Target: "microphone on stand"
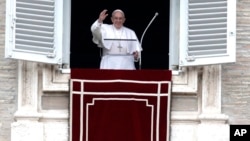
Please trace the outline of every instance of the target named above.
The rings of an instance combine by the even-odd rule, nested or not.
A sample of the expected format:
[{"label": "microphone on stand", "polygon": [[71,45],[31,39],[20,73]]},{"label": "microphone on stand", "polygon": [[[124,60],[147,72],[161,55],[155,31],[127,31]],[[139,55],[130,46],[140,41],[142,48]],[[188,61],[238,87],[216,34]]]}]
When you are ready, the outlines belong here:
[{"label": "microphone on stand", "polygon": [[[140,42],[142,48],[142,44],[143,38],[147,30],[154,20],[159,14],[157,11],[154,16],[149,23],[145,29],[141,37]],[[139,63],[139,69],[141,69],[141,59],[142,61],[141,51],[139,55],[140,56]]]}]

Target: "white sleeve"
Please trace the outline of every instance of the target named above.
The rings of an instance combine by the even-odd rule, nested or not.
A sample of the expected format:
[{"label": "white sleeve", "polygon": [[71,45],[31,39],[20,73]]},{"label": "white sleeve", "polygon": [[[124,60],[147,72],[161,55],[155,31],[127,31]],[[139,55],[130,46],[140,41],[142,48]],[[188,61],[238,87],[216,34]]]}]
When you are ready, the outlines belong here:
[{"label": "white sleeve", "polygon": [[138,38],[133,30],[130,30],[129,34],[130,32],[130,37],[131,39],[135,39],[135,41],[132,41],[130,46],[128,48],[128,52],[132,54],[132,53],[136,51],[141,52],[142,50],[141,44],[138,39]]},{"label": "white sleeve", "polygon": [[96,44],[100,44],[100,43],[102,39],[101,27],[102,23],[99,23],[97,19],[92,25],[91,28],[92,35],[93,37],[92,41]]}]

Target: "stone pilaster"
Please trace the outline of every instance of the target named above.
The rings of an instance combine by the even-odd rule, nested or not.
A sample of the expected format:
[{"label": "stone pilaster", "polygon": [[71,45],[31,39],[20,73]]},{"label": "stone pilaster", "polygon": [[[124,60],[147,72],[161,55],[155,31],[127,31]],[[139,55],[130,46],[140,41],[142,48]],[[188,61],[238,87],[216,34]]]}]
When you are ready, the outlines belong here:
[{"label": "stone pilaster", "polygon": [[33,62],[21,61],[19,61],[18,72],[18,109],[14,116],[16,122],[13,122],[11,126],[11,140],[14,141],[25,141],[30,140],[43,141],[43,124],[38,121],[41,117],[41,116],[38,112],[38,67],[39,67],[37,63]]},{"label": "stone pilaster", "polygon": [[197,136],[197,141],[228,141],[229,139],[229,125],[227,124],[228,116],[221,113],[221,65],[213,65],[209,66],[204,66],[203,68],[202,81],[202,88],[201,113],[199,116],[200,124],[198,125]]}]

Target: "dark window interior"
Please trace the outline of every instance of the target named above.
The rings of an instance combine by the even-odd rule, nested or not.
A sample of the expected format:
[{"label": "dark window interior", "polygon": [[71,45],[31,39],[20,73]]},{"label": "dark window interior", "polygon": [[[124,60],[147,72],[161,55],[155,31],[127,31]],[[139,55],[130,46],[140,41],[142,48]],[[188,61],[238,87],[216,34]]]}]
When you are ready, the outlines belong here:
[{"label": "dark window interior", "polygon": [[[107,1],[100,0],[82,1],[72,0],[71,15],[71,47],[70,64],[71,68],[99,68],[100,58],[100,50],[92,41],[92,37],[90,29],[91,24],[98,18],[99,14],[103,9],[107,9],[109,14],[104,23],[111,23],[110,17],[113,10],[117,9],[121,9],[125,12],[126,20],[124,25],[134,30],[140,40],[143,33],[145,29],[151,20],[154,16],[157,11],[159,14],[155,19],[149,28],[144,36],[142,44],[143,51],[142,52],[142,58],[141,69],[168,69],[169,57],[168,55],[169,51],[169,0],[156,0],[140,1],[136,2],[135,0],[105,0]],[[136,63],[136,67],[139,68],[139,63]]]}]

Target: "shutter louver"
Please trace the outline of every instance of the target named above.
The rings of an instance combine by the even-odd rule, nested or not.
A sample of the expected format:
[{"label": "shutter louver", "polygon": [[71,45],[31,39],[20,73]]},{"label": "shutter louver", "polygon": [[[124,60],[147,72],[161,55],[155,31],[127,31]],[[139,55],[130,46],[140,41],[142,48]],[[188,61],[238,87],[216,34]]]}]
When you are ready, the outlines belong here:
[{"label": "shutter louver", "polygon": [[196,57],[209,56],[214,56],[223,54],[227,53],[227,2],[224,0],[214,0],[194,1],[190,0],[189,2],[188,19],[188,56]]},{"label": "shutter louver", "polygon": [[54,1],[44,0],[16,0],[16,23],[15,44],[15,49],[18,50],[28,52],[32,52],[40,54],[45,54],[51,57],[54,57],[55,53],[54,42],[54,10],[55,9],[54,4],[55,6]]},{"label": "shutter louver", "polygon": [[5,58],[17,59],[22,60],[38,62],[53,64],[64,64],[70,61],[63,59],[64,53],[69,54],[66,52],[69,48],[69,44],[65,44],[69,42],[68,33],[69,35],[69,24],[64,24],[69,22],[65,17],[64,19],[64,14],[68,14],[69,8],[65,9],[64,4],[65,0],[6,0],[6,10],[5,47]]},{"label": "shutter louver", "polygon": [[232,63],[236,61],[236,0],[180,0],[180,28],[179,43],[180,47],[179,54],[180,55],[179,62],[179,66],[191,66],[206,65],[228,63]]}]

